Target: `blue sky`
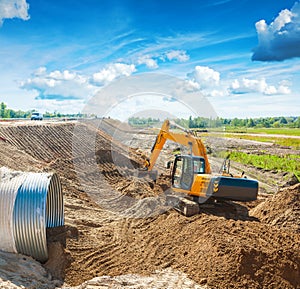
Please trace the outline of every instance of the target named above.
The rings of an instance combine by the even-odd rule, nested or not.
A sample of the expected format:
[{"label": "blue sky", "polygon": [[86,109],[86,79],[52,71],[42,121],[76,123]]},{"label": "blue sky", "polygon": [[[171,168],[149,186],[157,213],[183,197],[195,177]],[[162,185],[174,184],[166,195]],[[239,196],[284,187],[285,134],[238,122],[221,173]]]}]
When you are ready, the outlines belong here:
[{"label": "blue sky", "polygon": [[[169,75],[184,80],[184,89],[193,91],[193,95],[205,95],[220,117],[229,117],[298,116],[300,104],[300,2],[293,0],[214,0],[210,1],[198,0],[174,1],[168,0],[87,0],[83,1],[75,0],[0,0],[0,101],[6,102],[11,109],[37,109],[42,111],[79,112],[97,92],[122,77],[129,77],[148,72]],[[120,106],[116,116],[123,118],[145,106],[142,96],[133,99]],[[164,98],[156,100],[156,107],[169,107],[178,116],[182,116],[180,107],[174,109],[174,104]],[[149,106],[149,100],[145,100],[150,109],[154,107]],[[120,113],[120,107],[124,113]]]}]

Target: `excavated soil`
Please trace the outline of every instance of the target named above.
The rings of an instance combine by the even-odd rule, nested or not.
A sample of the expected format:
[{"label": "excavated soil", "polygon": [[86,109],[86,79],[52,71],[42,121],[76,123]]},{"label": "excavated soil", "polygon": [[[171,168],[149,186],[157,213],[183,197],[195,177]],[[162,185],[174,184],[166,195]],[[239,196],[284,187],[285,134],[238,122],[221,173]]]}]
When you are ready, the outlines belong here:
[{"label": "excavated soil", "polygon": [[282,229],[291,230],[295,232],[300,233],[300,183],[295,185],[287,188],[280,189],[272,198],[257,206],[250,211],[250,214],[255,217],[259,218],[259,220],[263,222]]},{"label": "excavated soil", "polygon": [[[59,174],[63,186],[65,210],[65,227],[47,232],[50,259],[44,266],[54,279],[64,282],[64,286],[77,286],[85,282],[80,288],[90,288],[87,282],[104,288],[162,288],[168,279],[173,280],[169,288],[216,288],[300,288],[299,185],[286,188],[278,193],[272,198],[260,203],[249,212],[247,204],[229,203],[218,203],[201,207],[200,215],[190,217],[185,217],[164,205],[164,193],[169,189],[169,178],[165,170],[156,182],[146,179],[137,179],[136,170],[142,164],[144,156],[140,150],[127,148],[117,139],[112,137],[117,131],[110,135],[109,125],[105,124],[106,132],[89,123],[78,124],[64,123],[5,125],[0,125],[0,165],[22,170],[55,171]],[[78,151],[72,153],[72,143],[74,143],[74,128],[76,132],[76,142],[80,144]],[[55,282],[49,280],[49,288],[54,288]],[[92,151],[86,144],[93,140]],[[0,269],[0,278],[7,277]],[[143,286],[136,280],[144,280]],[[114,193],[116,197],[108,199]],[[126,287],[129,283],[134,287]]]}]

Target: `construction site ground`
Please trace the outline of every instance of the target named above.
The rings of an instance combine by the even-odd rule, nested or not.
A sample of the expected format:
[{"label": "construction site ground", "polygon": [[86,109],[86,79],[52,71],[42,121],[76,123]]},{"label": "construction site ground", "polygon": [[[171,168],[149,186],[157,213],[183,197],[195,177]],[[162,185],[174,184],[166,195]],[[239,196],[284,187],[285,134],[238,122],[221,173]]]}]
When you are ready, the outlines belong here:
[{"label": "construction site ground", "polygon": [[[185,217],[165,204],[165,196],[170,190],[170,177],[165,165],[177,145],[168,142],[157,163],[159,177],[157,181],[137,178],[137,171],[150,151],[156,135],[151,129],[137,130],[113,120],[97,120],[48,122],[10,122],[0,123],[0,166],[22,171],[57,172],[63,185],[65,216],[65,226],[47,230],[49,260],[43,265],[29,257],[0,251],[0,288],[194,288],[300,288],[300,185],[289,175],[284,172],[264,171],[232,162],[233,173],[244,171],[250,177],[258,179],[260,183],[259,197],[257,201],[249,203],[227,202],[201,206],[199,215]],[[214,138],[207,136],[205,142],[212,152],[227,148],[253,152],[257,150],[278,153],[291,148],[237,139]],[[214,174],[219,171],[222,161],[209,155]]]}]

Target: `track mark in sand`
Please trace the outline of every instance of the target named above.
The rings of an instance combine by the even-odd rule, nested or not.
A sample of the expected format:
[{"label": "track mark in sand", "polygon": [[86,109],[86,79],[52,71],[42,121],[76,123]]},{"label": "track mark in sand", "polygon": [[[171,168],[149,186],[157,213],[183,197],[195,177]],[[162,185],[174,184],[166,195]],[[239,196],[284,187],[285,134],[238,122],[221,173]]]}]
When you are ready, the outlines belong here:
[{"label": "track mark in sand", "polygon": [[[117,271],[121,261],[120,258],[124,253],[124,244],[118,242],[110,241],[112,242],[107,241],[105,242],[101,242],[96,245],[96,247],[91,247],[93,246],[83,248],[82,251],[77,251],[76,256],[76,262],[71,265],[71,269],[80,268],[80,271],[76,270],[78,273],[80,275],[80,273],[84,272],[83,276],[78,276],[82,283],[84,277],[88,273],[89,278],[95,277],[101,275],[105,275],[112,274],[116,269]],[[97,238],[102,238],[101,234],[97,234]]]}]

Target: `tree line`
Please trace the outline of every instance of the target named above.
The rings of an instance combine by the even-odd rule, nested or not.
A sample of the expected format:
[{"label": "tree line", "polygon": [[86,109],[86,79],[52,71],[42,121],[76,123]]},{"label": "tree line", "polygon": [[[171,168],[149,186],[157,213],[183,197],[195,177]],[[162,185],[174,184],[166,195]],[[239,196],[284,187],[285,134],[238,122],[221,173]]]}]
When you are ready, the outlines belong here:
[{"label": "tree line", "polygon": [[146,118],[134,117],[130,117],[128,120],[128,124],[129,124],[133,126],[151,126],[160,122],[160,119],[158,118],[152,118],[150,117]]},{"label": "tree line", "polygon": [[[231,119],[229,118],[214,118],[194,117],[194,119],[191,115],[188,119],[180,118],[173,120],[179,125],[186,128],[210,128],[229,127],[233,127],[240,128],[238,127],[259,128],[276,128],[285,127],[296,128],[300,128],[300,117],[272,117],[250,118],[244,118],[246,119],[236,118]],[[128,124],[135,126],[151,126],[160,122],[161,119],[149,118],[132,117],[128,119]]]},{"label": "tree line", "polygon": [[[6,119],[9,118],[30,118],[33,112],[38,112],[35,110],[31,110],[25,111],[19,110],[15,110],[7,108],[7,105],[3,102],[1,102],[0,105],[0,118]],[[75,114],[65,114],[55,111],[53,112],[45,112],[43,115],[44,118],[66,117],[70,118],[74,117],[75,118],[86,117],[86,115],[84,114],[79,113]]]},{"label": "tree line", "polygon": [[228,126],[232,127],[265,128],[278,128],[283,127],[300,128],[300,117],[282,117],[284,116],[276,117],[272,117],[250,118],[232,118],[234,119],[226,118],[220,118],[218,117],[214,119],[208,118],[198,117],[192,118],[190,115],[189,119],[176,119],[175,121],[180,125],[189,128],[214,128]]},{"label": "tree line", "polygon": [[[269,128],[276,128],[285,127],[296,128],[300,128],[300,117],[282,117],[284,116],[276,117],[246,118],[245,119],[239,118],[214,118],[194,117],[194,119],[191,115],[188,119],[180,118],[173,120],[179,125],[186,128],[207,128],[230,127]],[[1,101],[0,106],[0,118],[30,118],[32,113],[37,110],[32,110],[26,111],[9,109],[5,103]],[[133,126],[152,126],[157,124],[162,121],[158,118],[153,118],[131,117],[128,119],[128,123]],[[43,114],[45,118],[66,117],[70,118],[74,117],[75,118],[86,117],[86,115],[80,113],[74,114],[65,114],[55,111],[53,112],[46,112]]]}]

